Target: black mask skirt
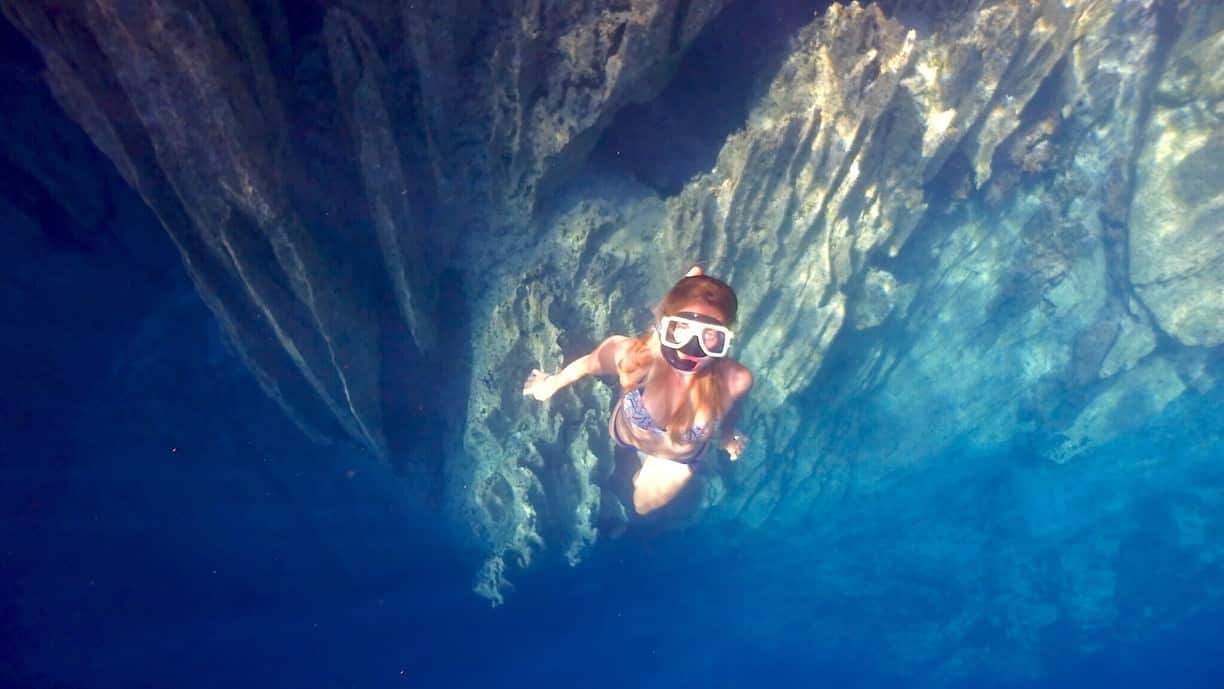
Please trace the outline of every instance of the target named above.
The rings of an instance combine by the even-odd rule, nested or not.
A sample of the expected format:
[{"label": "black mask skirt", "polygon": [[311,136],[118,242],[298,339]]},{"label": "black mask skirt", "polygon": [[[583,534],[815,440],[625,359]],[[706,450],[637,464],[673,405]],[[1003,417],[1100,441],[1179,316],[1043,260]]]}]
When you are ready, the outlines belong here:
[{"label": "black mask skirt", "polygon": [[[699,362],[681,358],[675,349],[660,344],[661,352],[663,357],[667,363],[675,369],[684,372],[692,372],[697,366]],[[695,341],[690,340],[690,344],[694,345],[697,351],[693,356],[704,357],[705,353],[700,351],[700,347],[696,345]],[[690,353],[690,349],[687,344],[682,350],[686,353]]]}]

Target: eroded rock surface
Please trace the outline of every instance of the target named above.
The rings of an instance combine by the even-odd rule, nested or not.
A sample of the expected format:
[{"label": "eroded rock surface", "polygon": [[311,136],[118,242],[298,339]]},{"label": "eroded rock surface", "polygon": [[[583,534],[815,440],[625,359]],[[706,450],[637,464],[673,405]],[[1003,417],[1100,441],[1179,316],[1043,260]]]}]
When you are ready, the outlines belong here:
[{"label": "eroded rock surface", "polygon": [[1139,163],[1130,229],[1130,262],[1134,287],[1163,330],[1185,345],[1217,346],[1224,343],[1224,238],[1224,67],[1224,14],[1205,5],[1195,5],[1185,17],[1186,28],[1169,55],[1167,68],[1161,76]]},{"label": "eroded rock surface", "polygon": [[[548,309],[561,331],[534,357],[556,366],[608,332],[636,332],[649,320],[643,309],[684,270],[678,257],[699,257],[736,286],[742,299],[740,357],[760,373],[747,426],[754,444],[742,461],[702,476],[707,521],[796,532],[850,499],[875,494],[952,456],[971,457],[1018,446],[1058,464],[1093,455],[1121,435],[1137,432],[1184,394],[1214,387],[1221,353],[1184,347],[1147,304],[1131,261],[1131,236],[1138,213],[1128,190],[1144,183],[1142,158],[1156,120],[1145,115],[1178,19],[1149,3],[1087,3],[1058,8],[1042,3],[982,3],[979,10],[922,36],[873,6],[836,5],[803,31],[744,127],[727,139],[714,167],[661,204],[649,190],[594,177],[547,222],[555,239],[524,274],[570,296],[571,307]],[[1047,575],[1033,570],[1004,582],[1017,602],[1013,615],[998,621],[1036,653],[1039,629],[1062,619],[1086,629],[1113,619],[1114,591],[1087,580],[1058,604],[1024,605]],[[607,456],[605,436],[580,446],[556,440],[551,420],[532,443],[549,465],[573,472],[590,453]],[[590,408],[611,399],[594,385],[553,404],[554,413],[573,428]],[[534,312],[520,294],[512,299],[493,297],[483,311],[515,314],[489,336],[490,343]],[[488,372],[530,365],[538,359],[511,354],[485,362]],[[959,642],[954,633],[917,657],[922,663]],[[1129,576],[1111,568],[1090,567],[1084,577]],[[592,272],[605,276],[602,290],[591,287]],[[519,403],[520,414],[534,414],[534,403]]]},{"label": "eroded rock surface", "polygon": [[[476,3],[339,3],[322,11],[290,5],[192,0],[149,0],[132,3],[6,3],[6,13],[41,49],[56,96],[163,220],[200,290],[267,391],[317,439],[341,430],[384,456],[404,451],[388,438],[388,397],[403,395],[386,370],[427,372],[438,336],[434,313],[441,271],[458,243],[438,228],[462,228],[479,248],[491,244],[485,228],[498,226],[502,245],[471,271],[475,276],[531,234],[526,224],[541,185],[575,167],[616,108],[657,88],[678,55],[722,5],[721,0],[574,4],[514,3],[496,11]],[[415,353],[386,341],[406,336],[415,343]],[[466,259],[476,263],[484,253],[473,250]]]}]

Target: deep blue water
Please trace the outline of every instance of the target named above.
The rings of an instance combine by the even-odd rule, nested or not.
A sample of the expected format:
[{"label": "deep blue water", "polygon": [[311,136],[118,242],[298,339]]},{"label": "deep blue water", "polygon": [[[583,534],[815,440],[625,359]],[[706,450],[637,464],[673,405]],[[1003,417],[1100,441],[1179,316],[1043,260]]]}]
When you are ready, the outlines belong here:
[{"label": "deep blue water", "polygon": [[[760,536],[731,551],[714,551],[701,533],[639,530],[596,550],[578,569],[544,563],[495,610],[470,593],[472,570],[446,549],[430,514],[411,504],[388,469],[352,448],[314,446],[301,437],[225,349],[207,312],[180,283],[129,341],[113,342],[111,353],[121,364],[71,383],[88,389],[78,407],[59,410],[57,441],[5,460],[2,687],[216,687],[220,686],[421,687],[558,686],[936,686],[922,677],[896,677],[875,640],[881,630],[863,622],[863,601],[826,594],[811,564],[861,559],[865,551],[893,549],[896,504],[910,504],[914,521],[941,492],[940,478],[901,486],[886,499],[848,506],[832,530],[844,536],[796,541]],[[1061,648],[1054,630],[1044,650],[1049,678],[1039,683],[1007,684],[976,675],[964,686],[1219,687],[1224,670],[1219,652],[1224,611],[1214,609],[1139,641],[1108,643],[1093,655]],[[1074,489],[1040,466],[951,479],[962,495],[922,529],[956,522],[990,496],[1023,495],[1033,481],[1050,481],[1043,495]],[[919,618],[939,597],[916,597],[904,582],[917,578],[902,558],[868,577],[899,581],[879,603]],[[846,631],[832,645],[822,646],[811,621],[837,619]],[[1006,645],[1009,640],[983,638],[980,643]]]}]

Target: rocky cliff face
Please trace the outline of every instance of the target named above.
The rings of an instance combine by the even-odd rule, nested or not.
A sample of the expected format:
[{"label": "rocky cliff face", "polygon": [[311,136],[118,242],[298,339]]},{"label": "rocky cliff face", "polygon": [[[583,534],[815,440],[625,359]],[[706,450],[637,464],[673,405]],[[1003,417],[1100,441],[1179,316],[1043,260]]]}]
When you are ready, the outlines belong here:
[{"label": "rocky cliff face", "polygon": [[[507,434],[514,402],[485,373],[563,359],[528,334],[546,316],[559,330],[544,333],[543,342],[591,341],[607,330],[635,331],[645,323],[641,307],[675,279],[677,257],[700,257],[741,292],[742,360],[761,373],[748,423],[755,445],[743,462],[707,477],[705,503],[721,519],[754,526],[802,523],[849,494],[869,493],[957,448],[986,452],[1021,445],[1053,462],[1066,462],[1143,424],[1184,393],[1215,386],[1221,353],[1160,317],[1158,310],[1180,314],[1181,321],[1219,324],[1215,222],[1199,222],[1220,199],[1221,179],[1204,161],[1194,207],[1162,212],[1144,204],[1144,198],[1181,199],[1149,187],[1166,179],[1171,166],[1147,163],[1165,135],[1185,142],[1178,159],[1215,160],[1205,147],[1219,124],[1204,101],[1182,106],[1204,123],[1160,127],[1168,58],[1219,32],[1177,33],[1189,10],[1146,3],[1081,3],[1057,10],[1043,3],[983,3],[920,32],[875,6],[834,5],[796,37],[793,49],[739,131],[729,136],[714,165],[671,198],[598,179],[549,220],[557,238],[515,295],[492,300],[482,311],[495,315],[477,363],[467,439],[471,457],[498,456],[495,484],[523,505],[554,505],[540,476],[557,470],[598,477],[608,449],[598,427],[607,398],[602,390],[576,392],[581,402],[560,401],[542,433]],[[1137,247],[1152,246],[1186,287],[1152,289]],[[520,552],[530,548],[534,512],[521,514],[511,538]],[[1132,226],[1153,211],[1169,219],[1167,229]],[[1177,243],[1141,238],[1151,231],[1189,233]],[[598,504],[592,499],[580,513],[580,525]],[[552,306],[566,295],[577,307]],[[521,403],[518,418],[538,412]]]},{"label": "rocky cliff face", "polygon": [[[542,406],[518,394],[527,370],[572,359],[610,332],[639,332],[648,322],[647,308],[694,259],[738,288],[741,304],[739,355],[759,380],[743,425],[753,444],[743,460],[704,473],[693,492],[701,521],[785,531],[832,512],[849,496],[872,496],[939,461],[1019,452],[1059,464],[1077,461],[1158,417],[1176,400],[1213,391],[1224,367],[1221,112],[1224,12],[1206,3],[1006,0],[820,6],[748,92],[747,118],[715,145],[714,163],[663,195],[591,151],[625,106],[669,90],[685,48],[716,33],[722,1],[451,4],[341,2],[330,6],[213,0],[145,0],[129,3],[4,2],[7,15],[39,46],[58,99],[162,219],[200,291],[267,392],[315,438],[350,436],[394,462],[438,503],[482,562],[477,590],[499,600],[509,566],[525,566],[541,551],[575,561],[625,509],[606,483],[614,461],[604,425],[614,390],[583,382]],[[683,144],[640,133],[660,158]]]},{"label": "rocky cliff face", "polygon": [[[430,9],[410,3],[303,4],[157,1],[123,4],[9,3],[5,12],[39,47],[59,100],[155,210],[179,247],[198,288],[268,392],[316,438],[346,432],[385,456],[401,449],[390,439],[386,396],[399,396],[400,381],[384,381],[391,362],[422,378],[437,336],[433,310],[444,268],[460,245],[451,233],[522,243],[531,240],[527,220],[541,189],[578,163],[607,117],[632,97],[646,97],[721,3],[517,4],[496,11],[477,2]],[[416,351],[391,351],[390,339],[411,339]]]}]

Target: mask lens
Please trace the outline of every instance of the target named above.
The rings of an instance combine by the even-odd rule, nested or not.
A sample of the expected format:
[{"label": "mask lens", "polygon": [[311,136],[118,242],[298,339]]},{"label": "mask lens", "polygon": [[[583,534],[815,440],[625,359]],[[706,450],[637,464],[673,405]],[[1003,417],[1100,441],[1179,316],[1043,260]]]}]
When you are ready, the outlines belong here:
[{"label": "mask lens", "polygon": [[693,356],[725,356],[729,343],[729,335],[724,328],[716,327],[684,317],[668,317],[663,320],[660,336],[662,344],[670,348],[684,351]]},{"label": "mask lens", "polygon": [[687,344],[694,334],[690,329],[687,322],[677,319],[668,319],[665,325],[663,336],[663,343],[674,348],[680,348]]},{"label": "mask lens", "polygon": [[726,333],[718,329],[708,328],[702,329],[701,339],[702,347],[707,354],[718,356],[726,351],[727,342]]}]

